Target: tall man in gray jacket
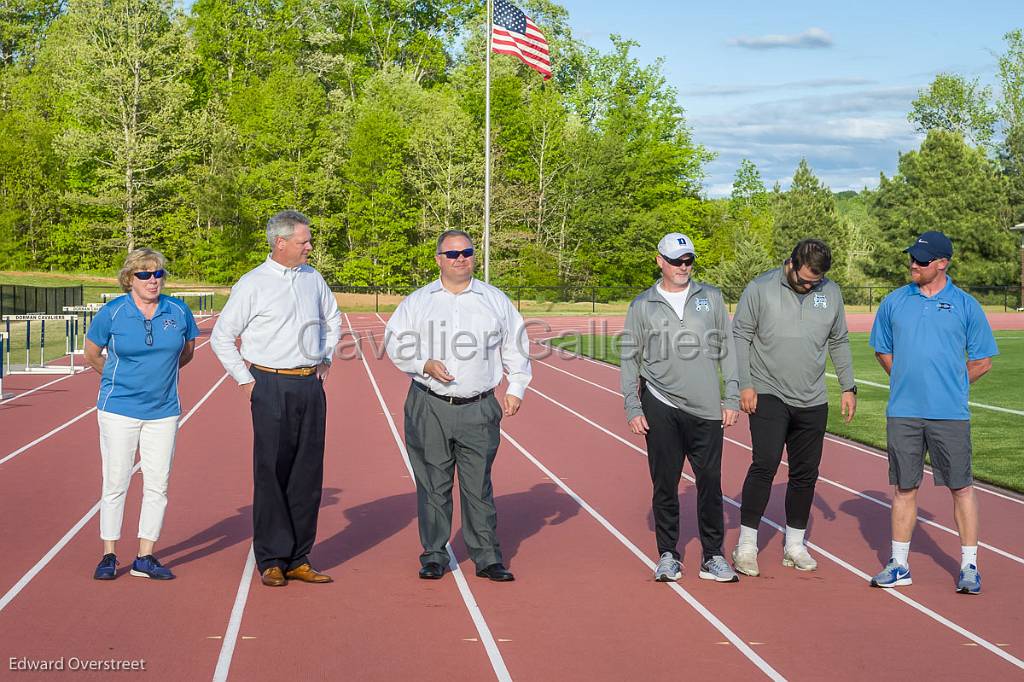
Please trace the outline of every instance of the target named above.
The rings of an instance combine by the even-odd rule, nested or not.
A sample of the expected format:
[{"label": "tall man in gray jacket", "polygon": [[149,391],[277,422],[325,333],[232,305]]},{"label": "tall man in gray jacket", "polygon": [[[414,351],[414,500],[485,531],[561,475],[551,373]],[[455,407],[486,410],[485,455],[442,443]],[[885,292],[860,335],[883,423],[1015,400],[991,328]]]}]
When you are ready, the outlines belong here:
[{"label": "tall man in gray jacket", "polygon": [[[738,420],[738,373],[728,315],[720,289],[690,279],[695,257],[692,241],[682,233],[669,233],[659,242],[656,260],[663,278],[630,302],[621,343],[621,383],[628,423],[632,433],[645,435],[653,490],[652,503],[659,560],[654,578],[662,582],[679,580],[682,569],[678,550],[679,522],[678,488],[685,456],[689,456],[696,482],[699,535],[703,552],[699,578],[732,583],[739,579],[723,556],[724,521],[721,486],[722,429]],[[719,369],[725,380],[725,407],[722,402]]]},{"label": "tall man in gray jacket", "polygon": [[769,500],[772,484],[785,445],[788,455],[789,478],[785,505],[787,518],[783,565],[809,572],[818,566],[803,544],[818,474],[828,413],[828,395],[825,387],[826,349],[833,360],[842,390],[841,412],[848,423],[856,410],[856,395],[843,298],[839,286],[824,276],[831,267],[831,251],[824,242],[814,239],[800,240],[783,266],[756,277],[742,293],[733,321],[740,380],[740,407],[749,417],[753,455],[742,491],[740,540],[732,555],[736,570],[749,576],[759,576],[757,530]]}]

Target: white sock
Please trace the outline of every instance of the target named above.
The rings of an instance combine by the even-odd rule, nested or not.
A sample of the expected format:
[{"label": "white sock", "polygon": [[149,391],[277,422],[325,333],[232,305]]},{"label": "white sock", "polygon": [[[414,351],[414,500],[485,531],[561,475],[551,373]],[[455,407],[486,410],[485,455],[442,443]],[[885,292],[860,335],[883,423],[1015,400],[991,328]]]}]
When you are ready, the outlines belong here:
[{"label": "white sock", "polygon": [[740,534],[738,544],[741,545],[749,545],[757,547],[757,535],[758,531],[757,528],[752,528],[742,525],[740,527]]},{"label": "white sock", "polygon": [[806,529],[798,529],[790,527],[787,525],[785,529],[785,540],[784,545],[786,548],[803,546]]},{"label": "white sock", "polygon": [[892,556],[902,567],[908,567],[908,558],[910,546],[910,542],[902,542],[892,541]]},{"label": "white sock", "polygon": [[961,568],[965,568],[969,564],[973,564],[977,568],[977,555],[978,547],[976,546],[961,546],[962,555],[961,556]]}]

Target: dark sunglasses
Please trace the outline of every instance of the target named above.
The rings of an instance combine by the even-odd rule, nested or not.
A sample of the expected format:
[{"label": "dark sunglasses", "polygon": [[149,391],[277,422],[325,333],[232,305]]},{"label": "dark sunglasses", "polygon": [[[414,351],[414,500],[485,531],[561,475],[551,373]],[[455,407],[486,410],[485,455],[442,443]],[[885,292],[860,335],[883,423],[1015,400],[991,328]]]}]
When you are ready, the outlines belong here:
[{"label": "dark sunglasses", "polygon": [[695,263],[695,259],[692,255],[674,259],[673,258],[669,258],[663,255],[663,260],[672,266],[676,267],[683,266],[690,267]]},{"label": "dark sunglasses", "polygon": [[148,280],[152,277],[156,277],[158,279],[162,279],[166,274],[164,269],[159,269],[151,272],[147,271],[143,271],[135,272],[134,275],[137,279],[144,280],[142,281]]},{"label": "dark sunglasses", "polygon": [[818,285],[823,279],[823,277],[813,280],[807,280],[801,277],[795,269],[793,274],[799,286],[810,286],[812,287]]},{"label": "dark sunglasses", "polygon": [[926,261],[922,261],[915,258],[911,256],[910,259],[912,262],[922,268],[927,267],[936,260],[934,258]]},{"label": "dark sunglasses", "polygon": [[454,260],[458,259],[460,255],[463,257],[468,259],[474,255],[475,251],[473,247],[471,247],[461,250],[450,250],[438,252],[438,255],[444,255],[447,259]]},{"label": "dark sunglasses", "polygon": [[144,322],[144,326],[146,331],[145,342],[146,346],[152,346],[154,342],[152,320],[145,319]]}]

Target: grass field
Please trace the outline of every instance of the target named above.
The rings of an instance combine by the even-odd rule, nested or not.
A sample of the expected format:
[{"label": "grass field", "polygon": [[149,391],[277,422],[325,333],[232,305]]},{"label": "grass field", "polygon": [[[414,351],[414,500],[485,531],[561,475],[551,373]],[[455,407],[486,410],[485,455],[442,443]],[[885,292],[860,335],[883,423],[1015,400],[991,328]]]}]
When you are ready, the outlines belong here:
[{"label": "grass field", "polygon": [[[971,407],[975,475],[979,480],[1024,493],[1024,455],[1020,442],[1024,434],[1024,416],[1005,413],[979,407]],[[993,358],[993,369],[971,387],[971,402],[1024,411],[1024,331],[1003,331],[995,333],[1001,355]],[[886,445],[885,418],[888,389],[859,384],[857,414],[851,425],[844,424],[839,412],[839,385],[833,377],[827,380],[831,407],[828,428],[831,433],[884,450]],[[617,365],[619,361],[617,345],[613,337],[582,335],[551,340],[560,347]],[[865,332],[850,335],[856,378],[887,385],[887,377],[876,361]],[[830,364],[827,372],[834,373]]]}]

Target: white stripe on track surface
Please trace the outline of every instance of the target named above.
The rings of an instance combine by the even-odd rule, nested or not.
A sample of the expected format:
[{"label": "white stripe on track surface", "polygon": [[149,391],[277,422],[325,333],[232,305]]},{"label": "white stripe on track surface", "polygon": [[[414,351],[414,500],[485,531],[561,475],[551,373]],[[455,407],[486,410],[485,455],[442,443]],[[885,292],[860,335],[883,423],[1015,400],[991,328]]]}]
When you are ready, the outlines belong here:
[{"label": "white stripe on track surface", "polygon": [[[1005,660],[1020,669],[1024,671],[1024,661],[1004,651],[994,644],[948,619],[929,608],[894,589],[883,589],[882,592],[910,606],[916,610]],[[562,403],[531,387],[527,388],[559,407],[646,457],[646,452],[641,448],[605,428]],[[866,582],[870,581],[871,576],[812,542],[806,540],[806,545]],[[785,528],[764,516],[761,521],[781,533],[785,532]],[[723,494],[722,500],[736,508],[741,508],[740,503]],[[695,483],[694,478],[684,473],[683,478]]]},{"label": "white stripe on track surface", "polygon": [[[0,613],[29,583],[74,537],[95,515],[99,511],[100,500],[93,507],[31,568],[23,575],[21,579],[0,598]],[[229,375],[225,373],[177,425],[179,429],[188,421]],[[129,475],[133,476],[141,468],[141,462],[137,462]]]},{"label": "white stripe on track surface", "polygon": [[[512,679],[492,634],[459,565],[452,547],[449,542],[446,546],[449,556],[449,566],[464,602],[477,630],[497,679],[501,682],[511,682]],[[359,356],[388,423],[390,430],[402,457],[411,479],[414,477],[406,448],[398,432],[397,428],[373,374],[363,354],[360,352]],[[345,319],[351,331],[351,324],[346,313]]]},{"label": "white stripe on track surface", "polygon": [[[558,476],[539,461],[502,428],[501,435],[553,482],[560,487],[602,526],[646,566],[652,571],[656,570],[657,564],[647,557],[643,552],[612,524],[566,484]],[[706,607],[676,582],[670,582],[666,584],[714,627],[747,658],[772,680],[785,680],[783,676],[752,650],[748,644],[736,634]]]},{"label": "white stripe on track surface", "polygon": [[[825,440],[888,462],[887,455],[869,449],[842,439],[826,435]],[[556,352],[574,359],[579,359],[618,372],[620,371],[619,367],[613,364],[596,360],[580,354],[556,348]],[[1013,503],[1024,506],[1024,499],[1013,497],[997,490],[991,489],[982,485],[974,484],[976,490]],[[589,383],[621,397],[621,393],[587,381]],[[576,378],[577,376],[541,361],[535,360]],[[931,469],[925,466],[925,474],[933,476]],[[533,341],[536,345],[549,346],[541,341]]]},{"label": "white stripe on track surface", "polygon": [[[95,405],[87,410],[27,444],[21,447],[0,459],[0,465],[5,463],[70,426],[97,410]],[[195,349],[197,350],[208,344],[208,340]],[[15,396],[12,400],[21,396]]]}]

